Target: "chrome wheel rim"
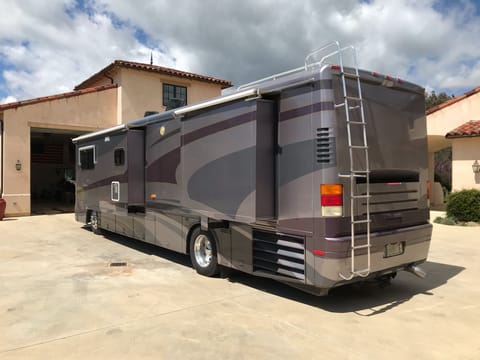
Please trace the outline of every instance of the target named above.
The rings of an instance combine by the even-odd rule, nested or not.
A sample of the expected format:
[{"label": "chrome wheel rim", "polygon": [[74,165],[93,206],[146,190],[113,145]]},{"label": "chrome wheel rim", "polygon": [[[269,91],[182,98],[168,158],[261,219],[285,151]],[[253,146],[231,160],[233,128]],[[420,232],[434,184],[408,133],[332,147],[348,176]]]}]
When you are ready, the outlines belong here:
[{"label": "chrome wheel rim", "polygon": [[211,264],[213,255],[212,248],[212,244],[208,237],[202,234],[196,237],[194,243],[194,253],[196,262],[202,267],[207,267]]}]

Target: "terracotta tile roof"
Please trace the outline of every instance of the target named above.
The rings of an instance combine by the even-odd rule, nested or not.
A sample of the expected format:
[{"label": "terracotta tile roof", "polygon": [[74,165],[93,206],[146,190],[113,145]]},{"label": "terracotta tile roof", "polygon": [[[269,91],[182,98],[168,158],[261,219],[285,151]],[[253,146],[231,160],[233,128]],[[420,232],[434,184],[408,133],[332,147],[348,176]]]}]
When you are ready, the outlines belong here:
[{"label": "terracotta tile roof", "polygon": [[468,97],[476,94],[480,92],[480,87],[477,87],[467,92],[452,99],[435,106],[431,108],[426,111],[426,115],[428,115],[439,110],[449,106],[464,99]]},{"label": "terracotta tile roof", "polygon": [[474,137],[480,136],[480,121],[478,120],[472,120],[468,122],[467,122],[456,128],[447,133],[445,137],[448,138]]},{"label": "terracotta tile roof", "polygon": [[20,101],[16,102],[8,103],[0,105],[0,111],[39,103],[61,99],[73,97],[78,96],[85,94],[97,92],[106,90],[118,87],[115,83],[110,85],[102,86],[90,88],[59,94]]},{"label": "terracotta tile roof", "polygon": [[232,83],[229,81],[207,76],[178,70],[160,66],[134,62],[121,60],[115,60],[115,61],[75,87],[76,90],[88,87],[95,82],[102,78],[115,68],[120,67],[133,69],[143,71],[153,72],[173,76],[207,82],[221,85],[222,89],[227,88],[232,86]]}]

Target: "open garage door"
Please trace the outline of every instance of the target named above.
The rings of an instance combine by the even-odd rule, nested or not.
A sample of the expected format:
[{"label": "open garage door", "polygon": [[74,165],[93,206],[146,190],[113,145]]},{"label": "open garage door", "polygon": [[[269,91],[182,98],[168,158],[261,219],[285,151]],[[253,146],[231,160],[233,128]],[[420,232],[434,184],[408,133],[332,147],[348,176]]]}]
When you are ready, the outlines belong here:
[{"label": "open garage door", "polygon": [[31,211],[32,215],[39,214],[50,214],[74,211],[75,193],[75,186],[73,182],[75,178],[75,150],[73,145],[71,139],[82,134],[82,133],[50,129],[43,129],[31,128],[31,135]]}]

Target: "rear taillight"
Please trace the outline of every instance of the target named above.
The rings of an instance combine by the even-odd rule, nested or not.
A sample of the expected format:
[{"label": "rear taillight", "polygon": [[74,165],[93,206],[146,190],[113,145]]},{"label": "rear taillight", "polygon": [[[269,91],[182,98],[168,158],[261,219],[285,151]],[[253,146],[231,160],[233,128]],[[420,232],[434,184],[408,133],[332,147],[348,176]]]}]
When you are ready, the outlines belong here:
[{"label": "rear taillight", "polygon": [[321,215],[325,217],[343,216],[343,186],[340,184],[322,184],[320,188]]}]

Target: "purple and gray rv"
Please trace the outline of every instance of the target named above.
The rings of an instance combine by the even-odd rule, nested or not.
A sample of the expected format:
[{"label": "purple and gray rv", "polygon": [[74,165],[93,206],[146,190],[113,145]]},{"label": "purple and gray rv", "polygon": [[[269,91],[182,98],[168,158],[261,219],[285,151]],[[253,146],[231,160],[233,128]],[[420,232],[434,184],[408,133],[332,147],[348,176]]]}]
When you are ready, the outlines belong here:
[{"label": "purple and gray rv", "polygon": [[367,279],[391,279],[398,271],[405,270],[423,278],[425,274],[419,265],[427,260],[432,228],[429,219],[427,184],[427,150],[424,89],[406,81],[358,69],[355,65],[345,66],[345,57],[353,48],[340,48],[334,43],[308,56],[305,66],[242,86],[229,94],[208,101],[155,114],[111,128],[80,136],[73,140],[77,148],[76,219],[91,226],[97,232],[103,229],[190,255],[193,266],[201,275],[214,276],[223,268],[231,268],[255,275],[272,278],[317,295],[325,295],[332,287]]}]

